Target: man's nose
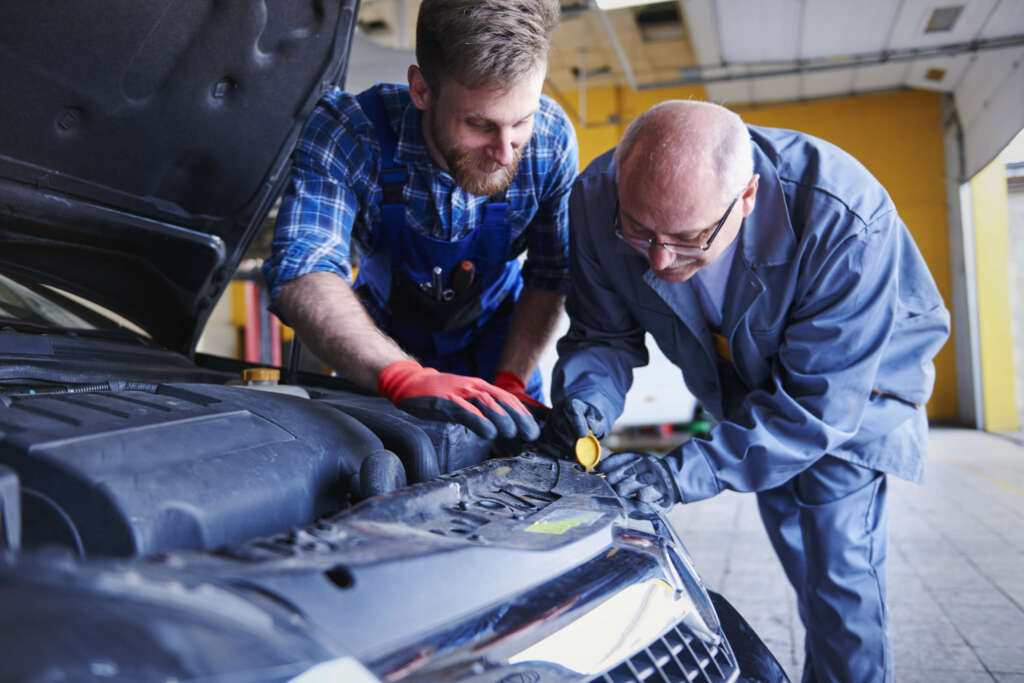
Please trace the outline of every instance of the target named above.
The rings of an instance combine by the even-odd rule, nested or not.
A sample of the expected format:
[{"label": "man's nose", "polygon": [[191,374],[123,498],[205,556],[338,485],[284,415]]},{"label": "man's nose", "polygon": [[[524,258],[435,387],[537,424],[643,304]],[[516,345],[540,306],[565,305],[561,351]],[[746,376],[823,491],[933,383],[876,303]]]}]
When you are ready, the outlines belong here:
[{"label": "man's nose", "polygon": [[515,146],[511,130],[501,129],[496,133],[495,138],[491,146],[491,158],[497,163],[503,166],[511,164],[514,158]]},{"label": "man's nose", "polygon": [[675,262],[676,258],[675,254],[661,244],[655,243],[650,246],[648,250],[648,259],[652,267],[656,270],[662,270],[669,267]]}]

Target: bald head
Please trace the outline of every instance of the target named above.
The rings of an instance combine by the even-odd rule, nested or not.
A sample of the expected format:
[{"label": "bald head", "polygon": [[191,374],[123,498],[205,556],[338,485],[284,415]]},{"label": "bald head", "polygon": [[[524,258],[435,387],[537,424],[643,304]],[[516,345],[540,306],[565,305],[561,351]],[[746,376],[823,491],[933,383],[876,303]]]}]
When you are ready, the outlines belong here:
[{"label": "bald head", "polygon": [[754,209],[759,176],[753,172],[752,142],[746,127],[737,115],[720,106],[696,101],[668,101],[655,106],[633,121],[614,153],[618,196],[619,236],[648,259],[655,277],[674,284],[689,279],[701,268],[715,260],[736,240],[744,220]]},{"label": "bald head", "polygon": [[752,149],[748,131],[739,116],[724,107],[706,102],[673,100],[659,103],[635,119],[627,129],[615,152],[616,174],[620,185],[631,180],[644,183],[652,192],[684,199],[679,193],[687,187],[698,193],[717,191],[721,200],[728,201],[743,187],[753,173]]}]

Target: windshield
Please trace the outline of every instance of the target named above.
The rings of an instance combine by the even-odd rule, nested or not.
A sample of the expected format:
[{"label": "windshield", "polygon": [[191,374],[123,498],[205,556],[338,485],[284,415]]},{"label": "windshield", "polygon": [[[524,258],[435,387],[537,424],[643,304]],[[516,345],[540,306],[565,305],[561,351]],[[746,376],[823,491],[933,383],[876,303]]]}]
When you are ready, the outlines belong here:
[{"label": "windshield", "polygon": [[135,332],[142,332],[137,327],[92,303],[51,287],[24,284],[0,273],[0,320],[16,321],[46,327],[82,330],[118,330],[128,326]]}]

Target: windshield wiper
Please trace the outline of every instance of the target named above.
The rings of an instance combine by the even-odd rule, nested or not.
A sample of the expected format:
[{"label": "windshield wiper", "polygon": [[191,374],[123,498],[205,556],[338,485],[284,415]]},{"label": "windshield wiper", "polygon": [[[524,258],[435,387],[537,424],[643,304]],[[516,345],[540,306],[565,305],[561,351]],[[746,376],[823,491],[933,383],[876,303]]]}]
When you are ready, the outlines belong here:
[{"label": "windshield wiper", "polygon": [[0,330],[6,328],[21,332],[57,334],[72,337],[78,337],[108,340],[133,342],[145,346],[152,346],[151,340],[146,337],[126,328],[108,329],[104,330],[81,328],[68,328],[47,324],[34,322],[6,316],[0,316]]}]

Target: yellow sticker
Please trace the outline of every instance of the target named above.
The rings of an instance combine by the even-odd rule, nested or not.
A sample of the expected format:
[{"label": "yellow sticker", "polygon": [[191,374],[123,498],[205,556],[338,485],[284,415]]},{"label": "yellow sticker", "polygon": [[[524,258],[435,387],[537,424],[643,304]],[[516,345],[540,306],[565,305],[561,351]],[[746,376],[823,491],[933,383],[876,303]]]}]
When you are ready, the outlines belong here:
[{"label": "yellow sticker", "polygon": [[589,512],[566,516],[570,511],[559,511],[551,515],[546,519],[536,521],[525,529],[526,532],[547,534],[554,535],[562,535],[571,529],[581,525],[589,523],[600,515],[594,512]]},{"label": "yellow sticker", "polygon": [[723,335],[713,333],[712,336],[715,348],[718,355],[728,361],[731,361],[731,355],[727,339]]}]

